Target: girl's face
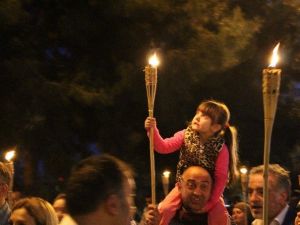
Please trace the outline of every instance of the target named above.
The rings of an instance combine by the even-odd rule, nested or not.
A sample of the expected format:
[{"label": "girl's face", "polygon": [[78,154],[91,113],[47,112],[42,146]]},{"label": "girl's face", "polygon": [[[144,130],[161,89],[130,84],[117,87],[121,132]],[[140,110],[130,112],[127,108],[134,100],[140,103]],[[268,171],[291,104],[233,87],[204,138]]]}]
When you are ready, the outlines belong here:
[{"label": "girl's face", "polygon": [[246,224],[246,218],[245,214],[241,209],[237,208],[233,208],[232,214],[232,218],[235,224],[240,225],[242,225]]},{"label": "girl's face", "polygon": [[204,114],[200,111],[198,111],[194,117],[191,124],[193,130],[202,134],[207,134],[205,135],[211,136],[215,134],[220,128],[221,130],[221,125],[217,124],[213,124],[212,119],[208,116]]},{"label": "girl's face", "polygon": [[20,209],[15,209],[12,213],[10,217],[9,224],[12,225],[36,225],[35,219],[29,214],[25,208],[18,208]]}]

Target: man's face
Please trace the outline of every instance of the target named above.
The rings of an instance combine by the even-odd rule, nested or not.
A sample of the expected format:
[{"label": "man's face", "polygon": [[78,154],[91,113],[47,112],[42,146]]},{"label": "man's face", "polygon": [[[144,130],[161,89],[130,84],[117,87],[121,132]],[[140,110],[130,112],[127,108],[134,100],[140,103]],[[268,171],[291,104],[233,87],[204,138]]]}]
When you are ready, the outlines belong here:
[{"label": "man's face", "polygon": [[[264,182],[263,175],[261,174],[252,174],[254,175],[250,175],[249,179],[248,188],[248,194],[251,212],[254,218],[257,219],[262,219],[263,217],[263,188]],[[283,190],[277,187],[277,181],[275,177],[270,174],[269,175],[269,185],[268,189],[269,191],[268,214],[269,221],[273,220],[286,205],[286,203],[288,195],[285,190]]]},{"label": "man's face", "polygon": [[186,169],[182,175],[182,179],[179,184],[179,189],[181,193],[183,205],[186,209],[191,211],[195,213],[201,212],[201,210],[204,206],[210,197],[212,184],[212,180],[209,173],[204,169],[200,167],[196,166],[193,166]]}]

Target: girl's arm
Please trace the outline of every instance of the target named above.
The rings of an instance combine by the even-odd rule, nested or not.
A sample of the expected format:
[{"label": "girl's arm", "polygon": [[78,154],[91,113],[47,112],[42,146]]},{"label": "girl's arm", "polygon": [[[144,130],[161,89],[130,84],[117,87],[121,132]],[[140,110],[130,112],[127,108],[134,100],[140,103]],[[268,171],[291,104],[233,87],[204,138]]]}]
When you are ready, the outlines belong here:
[{"label": "girl's arm", "polygon": [[215,166],[214,181],[213,189],[209,200],[206,204],[203,210],[204,211],[206,212],[213,208],[215,204],[216,204],[223,193],[225,187],[227,183],[228,177],[229,156],[228,147],[224,144],[218,155]]},{"label": "girl's arm", "polygon": [[[183,145],[184,139],[184,130],[178,132],[174,134],[174,136],[169,138],[163,139],[160,134],[158,128],[155,126],[153,130],[154,142],[154,147],[157,152],[162,154],[166,154],[174,152],[178,150]],[[148,134],[149,136],[149,131]]]}]

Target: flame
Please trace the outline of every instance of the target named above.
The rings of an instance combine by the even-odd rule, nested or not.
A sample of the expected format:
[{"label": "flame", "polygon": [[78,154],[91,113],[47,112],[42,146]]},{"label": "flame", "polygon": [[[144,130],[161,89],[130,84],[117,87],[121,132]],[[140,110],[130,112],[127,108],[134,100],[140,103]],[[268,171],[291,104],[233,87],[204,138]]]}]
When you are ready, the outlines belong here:
[{"label": "flame", "polygon": [[153,67],[157,67],[159,65],[159,61],[157,55],[156,57],[156,53],[154,53],[149,59],[149,64],[153,66]]},{"label": "flame", "polygon": [[273,53],[271,58],[271,62],[269,66],[270,67],[276,67],[276,63],[277,64],[279,60],[278,51],[280,43],[278,43],[273,50]]},{"label": "flame", "polygon": [[164,171],[163,174],[164,177],[169,178],[171,172],[169,171]]},{"label": "flame", "polygon": [[5,155],[5,159],[8,161],[10,161],[14,158],[15,154],[15,150],[10,150],[12,151],[8,151]]},{"label": "flame", "polygon": [[240,169],[240,173],[243,174],[247,174],[248,173],[248,169],[245,167],[241,167]]}]

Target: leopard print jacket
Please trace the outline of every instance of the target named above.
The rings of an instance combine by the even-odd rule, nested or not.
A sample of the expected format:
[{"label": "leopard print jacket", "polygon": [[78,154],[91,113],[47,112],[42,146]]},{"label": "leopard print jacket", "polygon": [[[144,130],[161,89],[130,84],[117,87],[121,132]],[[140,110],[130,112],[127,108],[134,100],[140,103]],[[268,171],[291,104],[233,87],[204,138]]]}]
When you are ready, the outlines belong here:
[{"label": "leopard print jacket", "polygon": [[180,181],[180,176],[187,167],[193,165],[198,165],[204,168],[209,172],[214,180],[215,163],[218,155],[222,147],[225,142],[224,137],[220,136],[210,138],[205,144],[200,144],[200,137],[198,133],[192,130],[191,126],[188,126],[185,131],[184,138],[184,144],[180,150],[179,161],[177,165],[176,181]]}]

